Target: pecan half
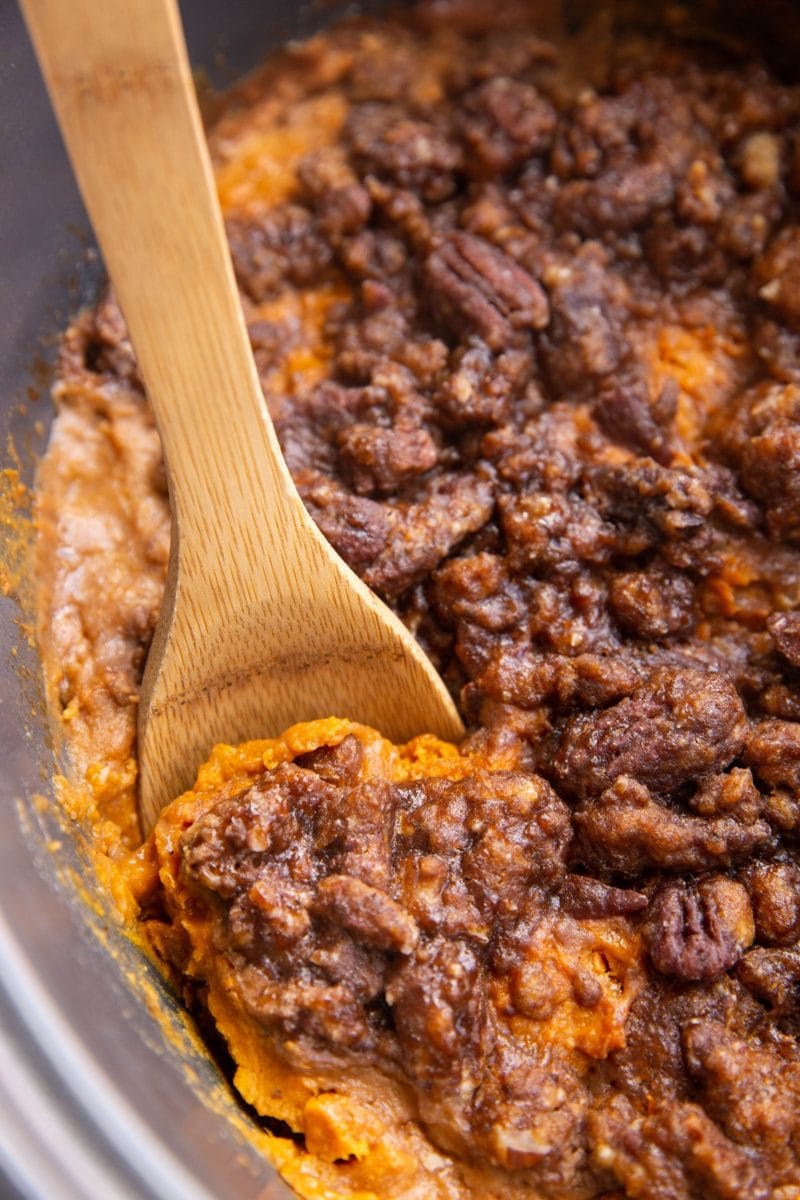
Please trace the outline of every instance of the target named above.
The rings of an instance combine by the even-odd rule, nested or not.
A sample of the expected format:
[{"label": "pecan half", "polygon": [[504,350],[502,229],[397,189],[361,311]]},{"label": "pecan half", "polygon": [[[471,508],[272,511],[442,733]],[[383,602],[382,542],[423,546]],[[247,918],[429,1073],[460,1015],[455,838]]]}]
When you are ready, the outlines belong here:
[{"label": "pecan half", "polygon": [[456,232],[440,241],[429,255],[424,266],[424,281],[428,290],[431,306],[438,319],[457,337],[476,333],[496,352],[516,342],[520,331],[545,328],[549,319],[549,306],[545,292],[532,276],[507,255],[482,238],[462,232]]},{"label": "pecan half", "polygon": [[653,966],[661,974],[673,976],[683,981],[712,980],[733,966],[746,948],[752,944],[755,933],[752,910],[746,890],[742,885],[722,875],[707,877],[694,886],[682,881],[669,882],[656,892],[645,927],[645,936]]}]

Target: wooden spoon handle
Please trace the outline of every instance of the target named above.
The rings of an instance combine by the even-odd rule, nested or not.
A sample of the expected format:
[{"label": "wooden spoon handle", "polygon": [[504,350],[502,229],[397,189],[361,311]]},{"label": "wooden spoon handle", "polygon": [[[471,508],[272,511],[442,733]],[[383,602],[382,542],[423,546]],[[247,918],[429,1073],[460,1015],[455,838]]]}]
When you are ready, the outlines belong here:
[{"label": "wooden spoon handle", "polygon": [[285,467],[264,402],[242,316],[174,0],[22,0],[24,9],[81,188],[123,310],[164,445],[173,511],[173,539],[164,602],[143,679],[139,724],[142,811],[148,828],[162,804],[191,782],[192,771],[216,739],[234,741],[279,731],[293,722],[342,712],[379,727],[397,741],[428,728],[452,737],[464,732],[455,707],[433,667],[406,629],[338,558],[312,523]]},{"label": "wooden spoon handle", "polygon": [[269,528],[279,544],[292,536],[294,486],[284,464],[262,395],[240,305],[175,0],[139,0],[110,6],[102,0],[22,0],[22,6],[91,220],[129,328],[144,382],[154,406],[170,477],[174,515],[181,534],[182,570],[203,570],[204,547],[220,579],[240,569],[237,528]]}]

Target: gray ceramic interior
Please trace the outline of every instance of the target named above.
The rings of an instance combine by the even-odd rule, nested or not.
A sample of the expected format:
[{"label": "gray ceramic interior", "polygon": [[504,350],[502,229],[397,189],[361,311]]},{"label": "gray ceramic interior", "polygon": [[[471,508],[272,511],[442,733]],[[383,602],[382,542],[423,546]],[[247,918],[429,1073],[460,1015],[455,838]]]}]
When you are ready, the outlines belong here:
[{"label": "gray ceramic interior", "polygon": [[[184,1200],[213,1197],[229,1200],[268,1200],[289,1194],[229,1118],[238,1112],[206,1057],[186,1046],[178,1011],[154,972],[127,941],[99,896],[95,913],[78,894],[74,878],[89,880],[76,831],[60,827],[55,806],[35,802],[36,795],[49,796],[54,763],[47,738],[35,655],[21,635],[17,603],[0,595],[0,1196],[50,1200]],[[0,449],[12,432],[30,481],[32,461],[44,444],[51,409],[36,360],[52,358],[55,334],[82,302],[90,299],[101,272],[21,20],[13,0],[0,1]],[[255,64],[271,44],[309,30],[332,14],[330,3],[316,11],[286,0],[186,0],[184,11],[191,54],[219,82]],[[756,6],[762,21],[776,14],[768,35],[773,47],[787,51],[788,2]],[[142,988],[162,1013],[157,1020],[142,1001]],[[175,1041],[164,1038],[163,1013],[175,1030]],[[577,11],[586,5],[568,0],[567,7]],[[30,385],[44,395],[29,400]]]}]

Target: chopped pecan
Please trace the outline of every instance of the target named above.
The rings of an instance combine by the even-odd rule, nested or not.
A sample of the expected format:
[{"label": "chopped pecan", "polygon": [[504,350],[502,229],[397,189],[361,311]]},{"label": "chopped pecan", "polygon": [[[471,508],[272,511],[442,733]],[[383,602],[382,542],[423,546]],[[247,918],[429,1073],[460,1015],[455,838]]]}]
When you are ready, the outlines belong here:
[{"label": "chopped pecan", "polygon": [[605,711],[578,716],[566,725],[553,766],[556,779],[566,789],[583,798],[603,791],[622,775],[631,776],[647,786],[667,792],[685,782],[726,766],[742,747],[746,729],[744,708],[733,684],[722,675],[691,669],[660,668],[634,693]]},{"label": "chopped pecan", "polygon": [[286,204],[276,207],[258,221],[243,216],[229,218],[226,227],[234,266],[240,287],[257,303],[289,283],[301,286],[317,281],[332,260],[332,252],[310,212],[298,204]]},{"label": "chopped pecan", "polygon": [[476,339],[465,347],[459,347],[452,356],[450,369],[441,381],[434,398],[438,411],[449,426],[462,430],[466,423],[485,424],[499,424],[510,415],[512,404],[529,378],[530,362],[522,351],[508,351],[498,356],[493,354],[485,344]]},{"label": "chopped pecan", "polygon": [[676,413],[679,390],[674,380],[669,378],[653,395],[644,371],[629,366],[627,370],[620,370],[600,380],[595,408],[595,416],[602,428],[613,438],[637,451],[650,455],[661,464],[669,463],[672,452],[672,440],[671,427]]},{"label": "chopped pecan", "polygon": [[715,979],[734,965],[754,939],[755,931],[752,911],[747,893],[742,885],[721,875],[705,877],[694,886],[682,880],[662,885],[653,898],[645,927],[645,936],[653,965],[659,973],[673,976],[683,981]]},{"label": "chopped pecan", "polygon": [[800,522],[797,515],[800,492],[798,477],[800,470],[800,429],[786,425],[775,425],[751,439],[743,458],[742,478],[747,490],[765,503],[768,527],[775,540],[800,540]]},{"label": "chopped pecan", "polygon": [[699,553],[704,550],[710,538],[708,518],[714,507],[714,480],[710,474],[695,467],[690,469],[663,467],[646,457],[635,464],[603,464],[591,469],[590,479],[600,513],[615,524],[618,530],[617,551],[634,556],[658,545],[668,563],[678,568],[694,567]]},{"label": "chopped pecan", "polygon": [[331,875],[320,882],[314,904],[315,910],[351,933],[355,939],[368,946],[409,954],[415,947],[419,939],[419,931],[415,920],[404,908],[383,891],[351,876]]},{"label": "chopped pecan", "polygon": [[463,943],[436,939],[421,948],[410,962],[401,962],[386,988],[386,1000],[393,1010],[405,1068],[411,1077],[430,1086],[444,1081],[441,1077],[445,1071],[457,1073],[468,1068],[479,1045],[485,1016],[485,984],[481,976],[481,965],[473,948]]},{"label": "chopped pecan", "polygon": [[439,240],[425,262],[424,275],[431,306],[436,316],[455,336],[463,339],[465,334],[474,333],[481,337],[491,349],[499,352],[518,341],[521,331],[545,328],[549,318],[549,307],[544,291],[531,275],[506,254],[482,238],[462,232],[457,232]]},{"label": "chopped pecan", "polygon": [[328,478],[319,472],[308,470],[297,476],[298,489],[311,515],[327,539],[354,570],[364,572],[379,555],[385,553],[391,530],[390,521],[385,506],[369,498],[352,495],[337,481]]},{"label": "chopped pecan", "polygon": [[451,195],[456,186],[455,173],[461,165],[461,147],[449,140],[444,132],[431,122],[410,117],[400,106],[368,103],[353,107],[345,125],[344,136],[349,145],[354,163],[360,174],[372,174],[418,193],[429,203],[436,203]]},{"label": "chopped pecan", "polygon": [[624,915],[637,912],[647,907],[648,901],[644,894],[635,890],[612,887],[594,878],[576,875],[568,875],[559,895],[561,907],[566,913],[578,919],[595,918]]},{"label": "chopped pecan", "polygon": [[565,705],[575,702],[584,707],[598,707],[607,705],[634,691],[640,679],[639,664],[618,654],[599,654],[585,653],[569,659],[561,657],[556,664],[558,700]]},{"label": "chopped pecan", "polygon": [[626,233],[655,221],[655,213],[669,207],[674,195],[674,186],[668,167],[664,162],[656,161],[637,163],[620,170],[607,170],[600,179],[569,181],[561,189],[556,206],[556,220],[563,229],[576,230],[586,236],[596,235],[598,229]]},{"label": "chopped pecan", "polygon": [[475,162],[478,174],[492,175],[514,169],[529,160],[531,156],[547,149],[556,125],[556,113],[551,103],[528,84],[503,76],[495,76],[480,85],[463,99],[463,136],[470,152],[467,161],[468,170]]},{"label": "chopped pecan", "polygon": [[795,791],[800,788],[800,723],[777,720],[768,720],[760,723],[753,728],[747,738],[743,757],[758,778],[770,787],[785,788]]},{"label": "chopped pecan", "polygon": [[514,572],[543,574],[563,564],[586,562],[598,565],[606,561],[613,541],[613,529],[601,519],[595,509],[579,500],[540,492],[531,492],[520,496],[502,497],[499,505],[503,530],[506,536],[508,565]]},{"label": "chopped pecan", "polygon": [[468,622],[493,632],[518,628],[525,618],[524,599],[510,578],[504,562],[499,556],[485,553],[448,560],[434,575],[434,597],[438,610],[454,621]]},{"label": "chopped pecan", "polygon": [[709,819],[685,815],[655,801],[646,787],[624,775],[599,797],[575,813],[574,822],[579,836],[578,856],[582,862],[631,876],[651,867],[676,870],[698,870],[729,865],[748,857],[756,848],[770,842],[770,826],[763,819],[746,824],[727,815]]},{"label": "chopped pecan", "polygon": [[355,736],[351,734],[338,744],[331,746],[322,746],[295,759],[296,765],[313,771],[326,782],[337,785],[349,784],[354,785],[359,781],[365,757],[362,745]]},{"label": "chopped pecan", "polygon": [[466,475],[441,474],[420,495],[416,502],[373,506],[383,511],[388,528],[385,547],[361,573],[366,583],[384,596],[396,596],[432,572],[456,545],[485,524],[494,506],[494,494],[490,481],[475,474]]},{"label": "chopped pecan", "polygon": [[231,945],[238,951],[254,957],[260,953],[273,954],[279,951],[288,951],[305,937],[311,926],[308,906],[311,899],[311,890],[295,885],[280,866],[262,867],[255,883],[235,901],[229,912],[228,923]]},{"label": "chopped pecan", "polygon": [[685,633],[694,625],[694,585],[686,574],[660,566],[652,566],[647,568],[618,574],[612,578],[609,590],[609,601],[615,616],[625,631],[643,639],[662,639],[680,633]]},{"label": "chopped pecan", "polygon": [[[747,492],[764,505],[768,530],[775,540],[800,541],[800,486],[798,468],[800,461],[800,390],[794,383],[783,386],[759,386],[745,393],[742,402],[744,422],[740,439],[734,434],[734,452],[739,451],[741,480]],[[741,417],[734,424],[740,425]]]},{"label": "chopped pecan", "polygon": [[93,343],[91,355],[92,369],[96,371],[108,371],[127,381],[135,388],[143,388],[138,366],[125,321],[113,289],[109,284],[93,316]]},{"label": "chopped pecan", "polygon": [[786,226],[775,238],[755,264],[754,269],[755,278],[759,285],[759,296],[791,326],[795,326],[800,318],[800,226]]},{"label": "chopped pecan", "polygon": [[800,666],[800,612],[775,612],[767,619],[767,627],[777,647],[783,656],[794,666]]},{"label": "chopped pecan", "polygon": [[765,797],[764,810],[764,816],[775,828],[780,834],[787,835],[793,838],[800,826],[800,801],[796,792],[783,788],[779,788],[772,791]]},{"label": "chopped pecan", "polygon": [[753,782],[752,774],[749,769],[733,768],[729,772],[716,775],[702,781],[696,793],[689,801],[690,807],[701,816],[712,818],[730,816],[746,824],[752,824],[763,812],[765,801]]},{"label": "chopped pecan", "polygon": [[800,982],[800,950],[793,948],[773,948],[755,947],[747,952],[738,963],[736,973],[738,980],[753,993],[777,1010],[788,1010],[796,1006],[798,995],[797,987]]},{"label": "chopped pecan", "polygon": [[558,1176],[571,1193],[579,1185],[579,1159],[574,1155],[564,1155],[563,1148],[578,1145],[589,1104],[587,1092],[569,1061],[549,1054],[538,1057],[514,1044],[500,1041],[496,1049],[492,1072],[482,1079],[476,1106],[487,1129],[490,1159],[511,1171],[533,1167]]},{"label": "chopped pecan", "polygon": [[548,261],[542,273],[542,280],[547,291],[552,317],[545,333],[538,339],[540,352],[551,384],[559,398],[569,398],[617,369],[623,360],[625,352],[622,311],[627,297],[627,288],[619,274],[609,269],[607,260],[600,260],[584,252],[570,259]]},{"label": "chopped pecan", "polygon": [[699,1105],[668,1099],[651,1101],[641,1113],[624,1094],[619,1094],[589,1114],[588,1129],[596,1164],[613,1175],[625,1190],[608,1195],[608,1200],[637,1196],[647,1200],[775,1200],[775,1194],[768,1180],[761,1178],[745,1147],[728,1137]]},{"label": "chopped pecan", "polygon": [[322,804],[334,794],[333,789],[316,775],[293,768],[279,770],[268,782],[255,784],[244,794],[219,803],[184,835],[181,841],[182,873],[185,879],[227,900],[253,887],[270,859],[284,852],[300,835],[300,807],[312,801]]},{"label": "chopped pecan", "polygon": [[[756,1035],[740,1036],[722,1020],[710,1018],[689,1021],[684,1030],[684,1055],[687,1069],[705,1110],[718,1122],[727,1135],[743,1147],[771,1145],[771,1164],[778,1177],[796,1178],[798,1145],[800,1141],[800,1066],[793,1041],[776,1034],[760,1037]],[[791,1189],[770,1188],[768,1194],[774,1200]],[[746,1189],[742,1194],[749,1198],[752,1193]]]},{"label": "chopped pecan", "polygon": [[796,942],[800,932],[800,870],[794,862],[772,862],[757,862],[743,872],[742,881],[748,889],[753,907],[757,934],[760,941],[775,945],[788,945]]},{"label": "chopped pecan", "polygon": [[297,176],[316,210],[321,230],[334,239],[341,235],[351,235],[360,231],[366,224],[370,215],[371,201],[368,193],[347,163],[340,148],[326,147],[305,156],[298,165]]},{"label": "chopped pecan", "polygon": [[343,472],[359,495],[384,495],[393,493],[418,476],[433,468],[437,464],[438,453],[436,443],[428,431],[405,422],[398,422],[389,429],[360,421],[342,432],[339,438],[339,455]]}]

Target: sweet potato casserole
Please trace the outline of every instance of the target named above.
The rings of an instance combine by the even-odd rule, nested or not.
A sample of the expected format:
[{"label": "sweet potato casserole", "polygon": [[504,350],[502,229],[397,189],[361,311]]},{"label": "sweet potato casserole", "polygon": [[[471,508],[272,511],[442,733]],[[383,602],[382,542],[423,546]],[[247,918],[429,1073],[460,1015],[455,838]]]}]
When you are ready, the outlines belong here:
[{"label": "sweet potato casserole", "polygon": [[220,746],[141,846],[135,814],[135,729],[139,681],[163,590],[170,519],[159,443],[122,316],[110,291],[66,333],[56,394],[59,412],[40,480],[42,638],[51,686],[77,769],[93,790],[96,836],[132,887],[145,933],[190,1006],[225,1039],[239,1091],[275,1132],[276,1159],[300,1195],[558,1200],[793,1200],[800,1196],[800,318],[800,89],[781,78],[750,48],[678,5],[655,32],[597,5],[588,23],[561,19],[557,6],[427,1],[397,16],[353,20],[285,51],[231,96],[209,131],[230,243],[258,369],[289,466],[308,509],[336,550],[414,631],[456,696],[470,733],[460,748],[423,736],[401,748],[339,714],[242,747]]}]

